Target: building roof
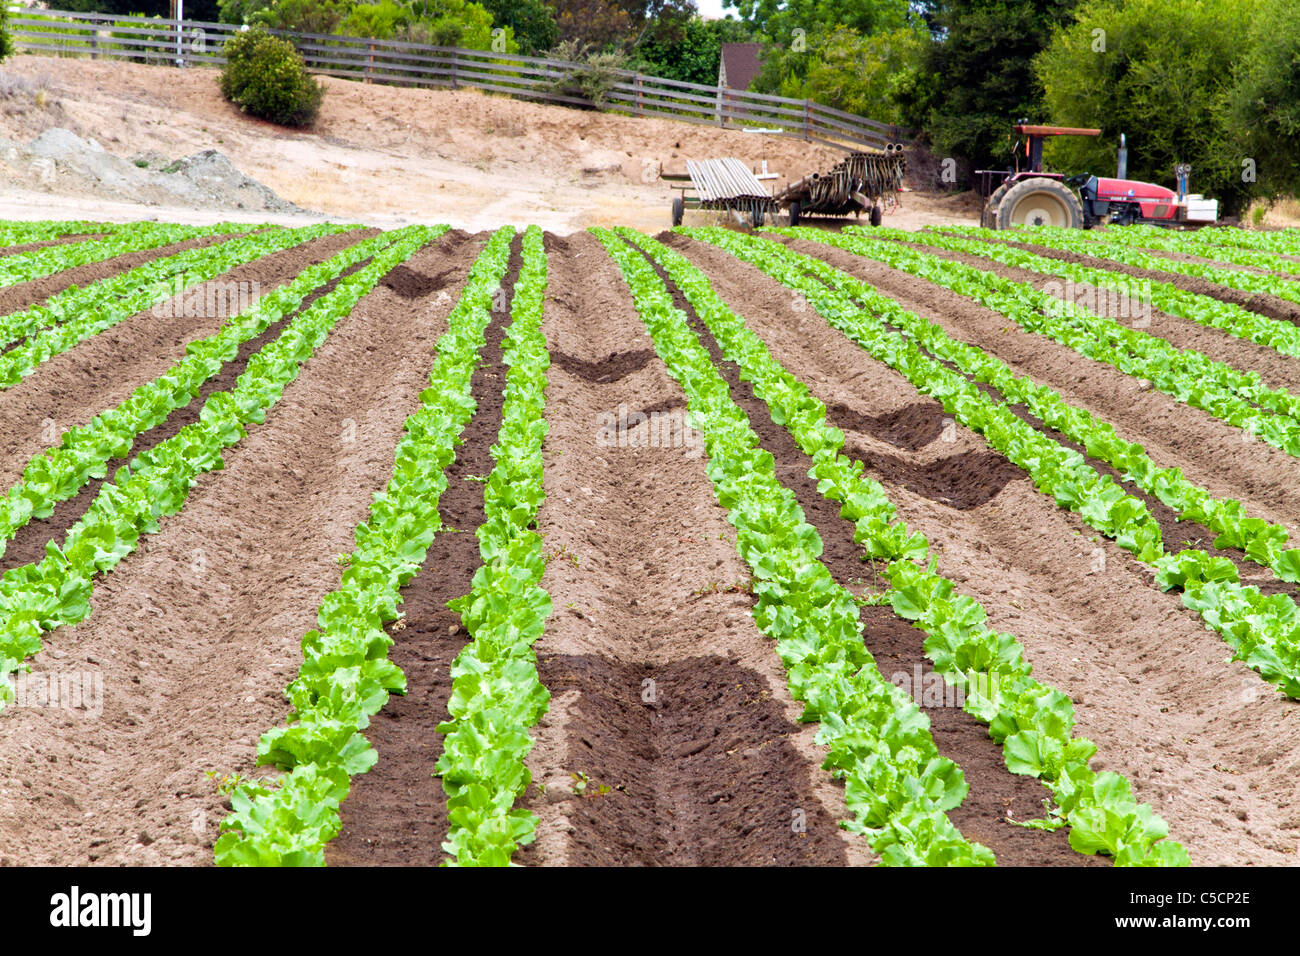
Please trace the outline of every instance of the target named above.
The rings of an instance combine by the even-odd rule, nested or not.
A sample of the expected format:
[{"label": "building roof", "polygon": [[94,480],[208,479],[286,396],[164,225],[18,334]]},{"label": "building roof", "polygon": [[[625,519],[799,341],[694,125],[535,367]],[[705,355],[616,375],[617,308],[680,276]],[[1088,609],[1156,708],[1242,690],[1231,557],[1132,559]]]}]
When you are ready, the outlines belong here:
[{"label": "building roof", "polygon": [[721,48],[721,57],[719,73],[719,86],[737,90],[746,90],[761,70],[761,52],[763,43],[722,43]]}]

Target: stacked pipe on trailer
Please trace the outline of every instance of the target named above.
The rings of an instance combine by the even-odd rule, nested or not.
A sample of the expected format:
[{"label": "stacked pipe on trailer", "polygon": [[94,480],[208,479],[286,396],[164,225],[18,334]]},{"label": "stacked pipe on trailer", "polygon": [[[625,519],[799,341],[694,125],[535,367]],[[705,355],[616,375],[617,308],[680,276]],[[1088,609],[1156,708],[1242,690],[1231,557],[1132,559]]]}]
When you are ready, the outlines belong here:
[{"label": "stacked pipe on trailer", "polygon": [[775,213],[776,203],[750,169],[740,160],[733,158],[723,158],[698,162],[687,160],[687,170],[699,198],[701,207],[707,209],[723,209],[748,213],[759,221],[763,215]]}]

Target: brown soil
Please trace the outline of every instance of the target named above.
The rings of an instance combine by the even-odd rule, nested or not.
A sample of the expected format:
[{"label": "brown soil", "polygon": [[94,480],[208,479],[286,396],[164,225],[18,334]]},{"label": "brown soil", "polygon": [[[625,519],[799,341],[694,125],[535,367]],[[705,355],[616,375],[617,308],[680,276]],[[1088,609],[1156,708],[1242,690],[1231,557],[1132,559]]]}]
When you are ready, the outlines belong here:
[{"label": "brown soil", "polygon": [[0,289],[0,314],[10,314],[26,309],[74,286],[83,287],[100,280],[128,271],[145,263],[190,249],[219,244],[233,238],[229,233],[217,236],[202,237],[126,254],[77,267]]},{"label": "brown soil", "polygon": [[137,436],[128,457],[110,460],[105,466],[105,478],[91,478],[75,496],[57,504],[49,518],[31,521],[19,530],[9,542],[0,558],[0,572],[40,560],[45,556],[47,541],[61,542],[68,530],[80,520],[96,499],[103,484],[111,481],[119,468],[177,434],[181,429],[198,421],[205,403],[213,393],[233,389],[254,354],[279,337],[289,323],[318,299],[332,291],[342,278],[365,267],[371,260],[367,259],[344,271],[339,278],[327,283],[304,298],[298,310],[290,312],[259,335],[243,343],[234,358],[225,364],[218,373],[202,385],[192,400],[185,406],[173,410],[163,422]]},{"label": "brown soil", "polygon": [[[450,668],[469,638],[447,602],[471,592],[473,575],[482,564],[475,530],[485,521],[483,483],[473,478],[488,476],[495,464],[490,452],[501,426],[506,371],[501,346],[509,319],[508,311],[493,312],[480,362],[470,382],[477,410],[462,432],[455,459],[446,470],[448,484],[438,504],[444,530],[435,536],[421,569],[402,590],[402,627],[387,627],[395,642],[388,657],[407,675],[407,693],[392,696],[364,733],[381,758],[372,770],[356,779],[341,811],[344,828],[327,849],[327,864],[433,866],[445,859],[441,846],[447,836],[446,796],[432,769],[442,751],[442,738],[434,729],[449,718],[447,707],[452,688]],[[515,237],[503,289],[509,302],[521,263],[520,238]]]},{"label": "brown soil", "polygon": [[[1082,857],[1069,847],[1064,830],[1050,833],[1007,825],[1007,818],[1028,819],[1041,814],[1044,790],[1035,779],[1008,773],[1001,749],[989,736],[987,727],[956,706],[927,706],[925,710],[938,751],[961,766],[970,791],[961,805],[947,814],[967,838],[987,845],[1002,865],[1084,865],[1109,861]],[[670,285],[675,305],[686,313],[691,325],[731,389],[733,400],[744,410],[763,447],[775,457],[777,478],[794,492],[807,520],[819,531],[823,544],[822,559],[841,585],[854,590],[867,570],[862,549],[853,539],[854,525],[840,516],[839,504],[823,496],[809,474],[814,464],[784,427],[775,423],[748,381],[742,381],[739,367],[725,359],[720,348],[679,289]],[[922,474],[928,479],[920,493],[968,509],[988,501],[1013,477],[1014,465],[989,452],[970,452],[945,458],[930,467],[910,467],[893,481],[915,489]],[[908,684],[918,704],[923,705],[922,688],[937,679],[945,689],[943,700],[955,700],[955,695],[933,668],[923,649],[924,634],[883,607],[861,607],[864,640],[884,678],[920,673],[923,681]],[[975,482],[965,485],[962,465],[973,465]],[[875,460],[872,467],[890,475],[890,461]]]},{"label": "brown soil", "polygon": [[[1227,332],[1152,309],[1147,326],[1141,327],[1141,331],[1165,339],[1178,348],[1193,350],[1242,370],[1253,371],[1269,386],[1300,392],[1300,359],[1283,356],[1272,348],[1233,336]],[[1053,290],[1059,294],[1059,278],[996,263],[984,257],[921,246],[924,251],[969,265],[1018,282],[1026,282],[1041,290],[1056,282],[1058,286]],[[803,249],[821,249],[820,244],[814,244]],[[1130,324],[1132,319],[1120,318],[1121,323]]]},{"label": "brown soil", "polygon": [[[135,388],[161,375],[185,354],[185,345],[194,340],[216,333],[225,321],[222,317],[159,317],[153,309],[130,317],[42,364],[34,373],[12,387],[0,391],[0,486],[7,487],[19,478],[29,458],[53,444],[65,429],[87,423],[94,415],[125,400]],[[375,231],[357,231],[324,237],[227,271],[212,282],[257,282],[263,293],[293,280],[301,271],[372,235]]]},{"label": "brown soil", "polygon": [[[1158,270],[1144,269],[1096,257],[1024,243],[1005,241],[1005,243],[1045,257],[1151,280],[1165,282],[1187,291],[1212,297],[1224,302],[1231,303],[1269,317],[1300,325],[1300,305],[1278,297],[1261,293],[1252,293],[1218,284],[1202,278]],[[990,240],[998,243],[1005,240]]]},{"label": "brown soil", "polygon": [[[419,392],[427,386],[432,348],[451,307],[432,300],[408,300],[379,287],[339,323],[260,425],[224,454],[225,469],[200,476],[184,509],[143,540],[141,548],[95,587],[92,616],[74,629],[55,631],[33,663],[37,673],[88,672],[103,674],[103,717],[43,708],[9,708],[0,720],[0,743],[11,756],[8,783],[0,792],[0,857],[27,864],[209,864],[226,801],[218,788],[221,774],[263,775],[254,765],[257,737],[287,718],[283,689],[299,670],[301,636],[315,624],[317,606],[340,579],[335,555],[353,550],[353,529],[368,513],[371,493],[388,482],[403,421],[419,407]],[[431,274],[456,263],[465,271],[475,250],[469,246],[448,257],[435,247],[419,252],[407,265]]]},{"label": "brown soil", "polygon": [[[571,837],[569,863],[593,866],[776,866],[844,865],[847,849],[836,834],[835,821],[808,792],[802,757],[788,739],[791,725],[763,675],[741,665],[738,659],[696,657],[660,664],[618,661],[599,655],[555,656],[540,659],[540,677],[553,695],[572,694],[570,756],[581,769],[569,787],[584,786],[567,801]],[[657,690],[651,702],[630,691],[646,688],[651,681]],[[803,819],[798,830],[793,812],[811,804]]]},{"label": "brown soil", "polygon": [[[1088,359],[1042,335],[1025,332],[1008,318],[983,307],[964,296],[869,259],[819,244],[796,241],[791,245],[861,279],[910,310],[942,326],[949,335],[979,347],[1007,363],[1015,373],[1056,389],[1063,399],[1111,423],[1125,440],[1141,443],[1158,465],[1181,467],[1188,478],[1217,496],[1245,501],[1250,513],[1291,528],[1300,527],[1300,461],[1258,440],[1248,440],[1248,434],[1160,392],[1145,390],[1142,382],[1107,365]],[[1273,359],[1258,367],[1265,378],[1274,377],[1287,367],[1300,368],[1300,364],[1270,352]],[[1149,331],[1158,334],[1195,325],[1184,320],[1170,319],[1154,323]],[[1182,532],[1170,540],[1182,544]]]},{"label": "brown soil", "polygon": [[452,281],[455,274],[455,268],[443,270],[435,275],[427,275],[402,265],[394,269],[382,280],[382,284],[406,299],[421,298],[444,288]]},{"label": "brown soil", "polygon": [[[983,504],[995,497],[1009,481],[1026,479],[1025,474],[999,454],[981,452],[963,452],[923,465],[918,465],[898,457],[876,455],[872,466],[889,476],[890,483],[900,485],[923,496],[960,510],[968,510]],[[869,453],[847,444],[843,453],[855,460],[865,459]],[[840,421],[828,414],[829,422],[842,428]]]},{"label": "brown soil", "polygon": [[[656,356],[617,380],[580,374],[606,355],[601,341],[650,343],[618,270],[590,236],[570,237],[575,255],[552,255],[544,329],[551,351],[577,357],[577,373],[553,363],[549,373],[544,503],[538,521],[550,559],[543,582],[556,607],[536,648],[542,680],[552,692],[551,708],[537,729],[529,765],[534,782],[523,801],[539,815],[538,840],[515,857],[526,864],[843,864],[870,860],[865,843],[835,826],[847,816],[840,787],[819,769],[822,750],[813,741],[815,726],[796,722],[801,709],[790,697],[781,663],[749,615],[748,573],[735,552],[734,533],[712,495],[703,458],[686,443],[605,445],[594,439],[601,415],[617,408],[684,409],[683,394]],[[596,321],[604,327],[601,337],[590,334]]]},{"label": "brown soil", "polygon": [[0,257],[5,257],[54,246],[106,238],[107,233],[96,233],[92,234],[76,234],[45,240],[10,246],[0,247]]},{"label": "brown soil", "polygon": [[601,384],[616,382],[643,368],[656,357],[653,350],[642,349],[619,353],[611,352],[606,358],[590,362],[584,361],[557,350],[552,352],[551,359],[552,363],[587,382]]},{"label": "brown soil", "polygon": [[916,451],[938,438],[944,426],[944,414],[941,406],[933,400],[905,406],[897,411],[871,417],[865,416],[845,404],[837,403],[827,408],[828,417],[842,426],[869,434],[873,437],[909,451]]},{"label": "brown soil", "polygon": [[[1300,771],[1300,711],[1242,665],[1226,661],[1228,649],[1176,596],[1157,592],[1147,569],[1024,481],[1013,481],[988,503],[967,511],[957,511],[898,487],[888,488],[902,520],[927,536],[940,571],[988,610],[990,628],[1018,636],[1038,679],[1069,694],[1076,704],[1077,731],[1100,747],[1092,766],[1125,774],[1139,799],[1152,803],[1199,865],[1294,865],[1298,816],[1288,774]],[[843,404],[869,418],[897,411],[917,401],[916,389],[813,314],[792,312],[790,292],[757,270],[703,244],[674,240],[710,277],[714,287],[765,341],[775,356],[828,405]],[[987,446],[978,436],[955,424],[913,459],[925,461]],[[942,310],[906,306],[946,324],[979,311],[958,297]],[[864,449],[896,454],[896,447],[851,430],[847,439]],[[832,249],[821,256],[845,269]]]}]

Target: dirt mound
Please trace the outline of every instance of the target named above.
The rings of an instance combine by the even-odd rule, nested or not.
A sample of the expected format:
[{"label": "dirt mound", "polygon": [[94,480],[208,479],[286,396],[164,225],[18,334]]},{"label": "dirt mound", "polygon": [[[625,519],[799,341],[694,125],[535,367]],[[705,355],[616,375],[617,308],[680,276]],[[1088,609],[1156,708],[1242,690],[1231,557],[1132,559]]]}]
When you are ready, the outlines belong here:
[{"label": "dirt mound", "polygon": [[129,160],[107,151],[95,138],[83,138],[68,128],[48,128],[26,145],[0,139],[0,153],[10,181],[61,192],[124,199],[149,205],[180,205],[209,209],[233,209],[288,214],[310,214],[307,210],[280,198],[268,187],[244,174],[221,152],[210,148],[172,162],[154,150]]}]

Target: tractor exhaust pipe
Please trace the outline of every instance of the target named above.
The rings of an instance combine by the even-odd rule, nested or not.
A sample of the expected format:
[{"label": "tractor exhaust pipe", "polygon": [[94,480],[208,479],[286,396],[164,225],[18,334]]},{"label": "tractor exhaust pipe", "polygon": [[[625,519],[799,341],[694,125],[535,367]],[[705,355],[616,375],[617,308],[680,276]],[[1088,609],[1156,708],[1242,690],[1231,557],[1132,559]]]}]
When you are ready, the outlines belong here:
[{"label": "tractor exhaust pipe", "polygon": [[1120,138],[1120,143],[1118,151],[1117,170],[1116,178],[1122,180],[1127,179],[1127,151],[1125,134],[1121,133]]}]

